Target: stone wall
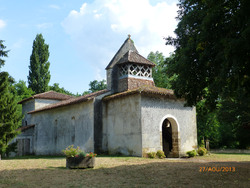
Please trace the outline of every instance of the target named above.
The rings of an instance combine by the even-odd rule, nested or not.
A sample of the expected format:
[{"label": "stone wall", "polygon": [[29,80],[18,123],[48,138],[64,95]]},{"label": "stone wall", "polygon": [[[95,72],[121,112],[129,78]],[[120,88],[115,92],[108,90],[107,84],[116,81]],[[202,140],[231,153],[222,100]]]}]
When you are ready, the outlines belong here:
[{"label": "stone wall", "polygon": [[22,126],[29,125],[30,123],[30,114],[27,114],[27,112],[35,110],[35,99],[30,99],[32,100],[29,100],[23,103],[22,106],[22,113],[24,116],[23,120],[22,121]]},{"label": "stone wall", "polygon": [[22,121],[22,125],[24,126],[32,124],[30,123],[30,119],[31,115],[26,113],[43,107],[54,103],[61,102],[58,100],[42,99],[31,99],[27,101],[22,104],[22,112],[24,116],[24,119]]},{"label": "stone wall", "polygon": [[90,101],[81,103],[53,109],[39,112],[32,114],[31,119],[31,123],[35,124],[34,153],[37,155],[62,155],[62,150],[71,145],[78,146],[87,152],[94,151],[94,137],[93,133],[94,123],[94,108],[93,101]]},{"label": "stone wall", "polygon": [[151,80],[144,79],[134,78],[127,77],[119,80],[118,88],[118,92],[122,92],[123,91],[135,89],[139,87],[144,85],[155,86],[154,82],[155,81]]},{"label": "stone wall", "polygon": [[35,109],[38,109],[46,106],[52,104],[60,102],[60,100],[56,100],[46,99],[35,99]]},{"label": "stone wall", "polygon": [[105,101],[103,104],[103,150],[111,154],[115,154],[120,153],[125,155],[140,156],[142,155],[141,134],[141,128],[140,121],[141,123],[140,112],[140,95],[132,95],[127,97],[112,99],[114,100]]},{"label": "stone wall", "polygon": [[110,90],[112,89],[112,69],[107,69],[106,72],[106,77],[107,89]]},{"label": "stone wall", "polygon": [[171,122],[173,133],[172,135],[173,139],[173,151],[175,151],[171,154],[175,157],[185,155],[186,151],[192,150],[197,148],[197,137],[196,116],[196,112],[195,108],[188,107],[184,107],[184,101],[178,100],[171,100],[166,98],[160,97],[147,96],[143,95],[141,103],[142,107],[141,111],[142,131],[142,140],[143,156],[148,152],[162,150],[162,124],[165,119],[167,119]]}]

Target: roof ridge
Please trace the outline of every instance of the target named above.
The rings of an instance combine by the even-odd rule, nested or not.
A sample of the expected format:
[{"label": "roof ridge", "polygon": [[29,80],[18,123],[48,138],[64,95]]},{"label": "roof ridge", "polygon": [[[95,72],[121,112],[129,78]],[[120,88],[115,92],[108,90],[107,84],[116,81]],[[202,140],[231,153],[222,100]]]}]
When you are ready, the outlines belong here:
[{"label": "roof ridge", "polygon": [[155,64],[137,52],[132,50],[130,50],[124,54],[119,60],[117,63],[118,64],[123,64],[128,62],[138,64],[142,64],[154,67],[155,65]]},{"label": "roof ridge", "polygon": [[70,98],[76,98],[73,96],[62,93],[57,92],[52,90],[51,90],[49,91],[48,91],[41,93],[36,94],[30,97],[24,99],[18,102],[18,104],[22,104],[22,103],[31,99],[36,99],[34,98],[40,99],[38,98],[43,99],[49,99],[62,100],[66,100]]},{"label": "roof ridge", "polygon": [[48,105],[44,107],[40,108],[39,109],[28,112],[28,114],[34,113],[36,112],[43,111],[56,108],[68,105],[75,104],[80,102],[84,102],[92,99],[95,98],[95,97],[100,95],[109,91],[110,90],[105,89],[104,90],[96,91],[96,92],[81,96],[67,99],[65,100],[60,101],[60,102]]},{"label": "roof ridge", "polygon": [[[50,91],[46,91],[42,93],[39,93],[32,96],[36,96],[48,93],[54,92],[55,93],[60,93],[52,90],[48,90]],[[61,92],[60,94],[62,94]],[[66,94],[65,93],[65,95],[66,95]]]},{"label": "roof ridge", "polygon": [[138,93],[153,94],[159,95],[167,97],[171,99],[177,99],[175,95],[173,90],[164,88],[157,87],[155,86],[144,85],[139,87],[138,87],[134,89],[125,91],[123,92],[118,93],[109,95],[104,97],[103,99],[104,101],[125,96],[134,94]]}]

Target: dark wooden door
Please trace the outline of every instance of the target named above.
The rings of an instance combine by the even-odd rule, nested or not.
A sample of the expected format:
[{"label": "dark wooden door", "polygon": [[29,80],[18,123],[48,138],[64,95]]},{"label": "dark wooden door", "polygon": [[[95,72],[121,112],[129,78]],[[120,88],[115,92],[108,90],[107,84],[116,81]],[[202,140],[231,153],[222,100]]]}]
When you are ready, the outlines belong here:
[{"label": "dark wooden door", "polygon": [[164,154],[165,154],[167,158],[168,156],[171,151],[173,147],[172,142],[172,127],[170,122],[167,118],[166,120],[164,120],[162,127],[162,136],[163,148]]}]

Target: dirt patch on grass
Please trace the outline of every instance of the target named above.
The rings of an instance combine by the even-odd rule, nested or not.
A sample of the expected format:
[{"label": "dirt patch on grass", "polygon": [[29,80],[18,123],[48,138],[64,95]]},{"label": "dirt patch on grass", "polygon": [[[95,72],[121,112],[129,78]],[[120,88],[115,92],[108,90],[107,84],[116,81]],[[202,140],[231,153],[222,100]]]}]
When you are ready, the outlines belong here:
[{"label": "dirt patch on grass", "polygon": [[[248,187],[250,179],[249,175],[250,169],[250,161],[228,161],[224,162],[215,160],[211,160],[211,158],[177,159],[154,159],[150,159],[127,157],[98,157],[96,160],[96,166],[94,169],[74,170],[65,169],[65,159],[61,158],[45,159],[40,159],[4,160],[0,161],[0,187],[88,187],[86,186],[93,187]],[[215,171],[215,169],[219,169],[221,168],[227,168],[227,171]]]}]

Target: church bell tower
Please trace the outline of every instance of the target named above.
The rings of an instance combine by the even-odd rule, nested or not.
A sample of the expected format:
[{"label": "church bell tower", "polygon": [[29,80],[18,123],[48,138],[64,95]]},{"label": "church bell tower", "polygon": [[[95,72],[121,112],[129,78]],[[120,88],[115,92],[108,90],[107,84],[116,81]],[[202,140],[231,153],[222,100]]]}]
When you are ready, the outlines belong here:
[{"label": "church bell tower", "polygon": [[134,45],[134,42],[130,39],[130,34],[121,47],[115,55],[109,64],[106,68],[107,74],[107,85],[108,89],[112,91],[112,93],[116,93],[134,89],[144,85],[148,85],[153,86],[155,85],[152,76],[152,68],[156,65],[140,55]]}]

